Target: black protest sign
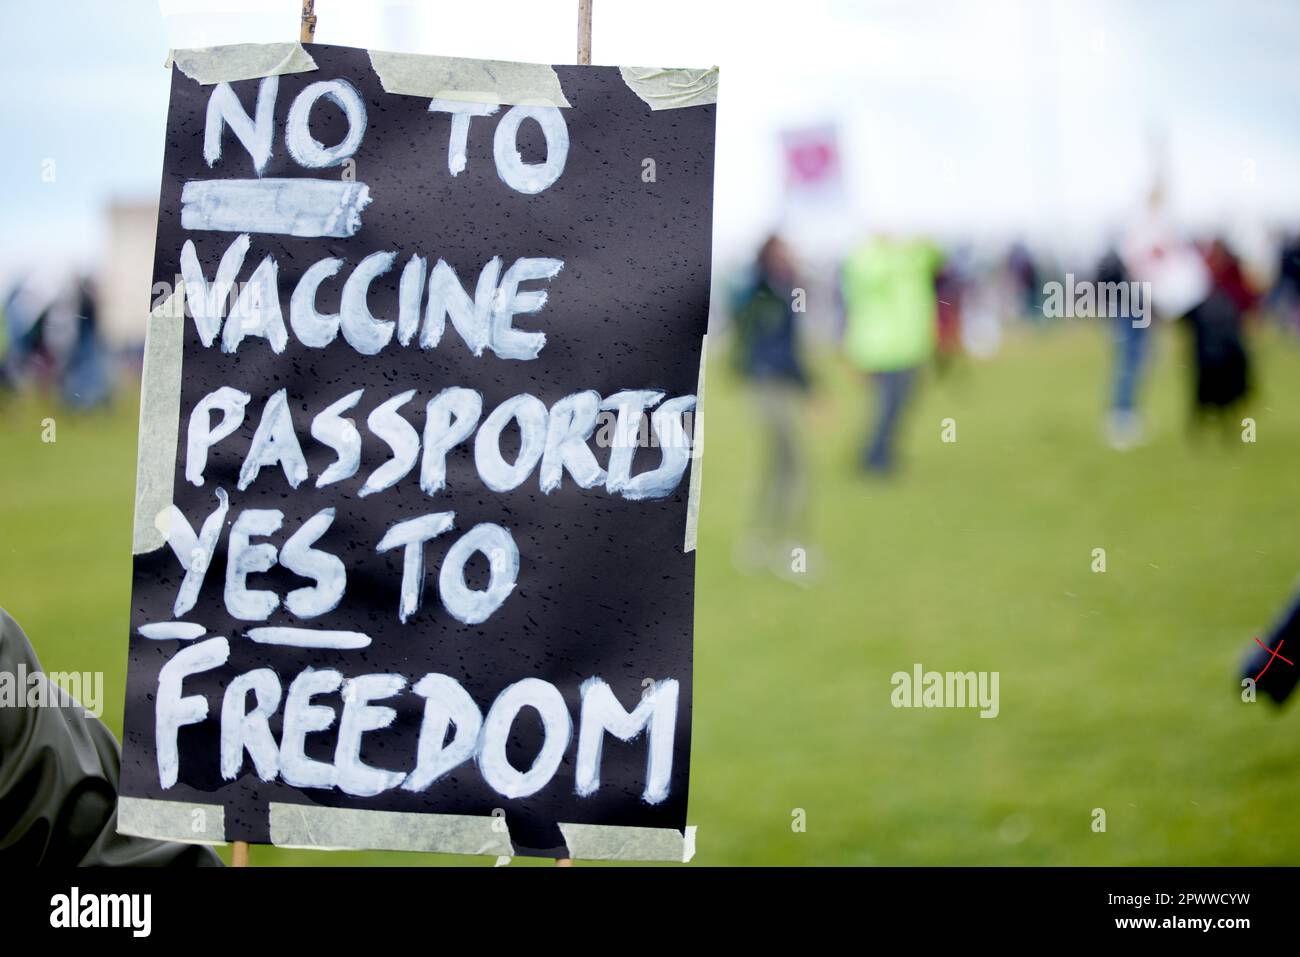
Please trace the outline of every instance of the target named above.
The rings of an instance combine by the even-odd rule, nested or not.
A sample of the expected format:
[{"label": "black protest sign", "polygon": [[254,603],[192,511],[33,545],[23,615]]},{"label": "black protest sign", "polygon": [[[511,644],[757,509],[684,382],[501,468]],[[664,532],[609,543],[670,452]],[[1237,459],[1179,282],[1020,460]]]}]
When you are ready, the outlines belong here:
[{"label": "black protest sign", "polygon": [[[178,838],[175,809],[194,809],[193,831],[204,839],[276,842],[276,810],[377,812],[324,843],[422,848],[464,849],[455,828],[490,821],[518,851],[567,855],[564,825],[685,828],[690,744],[694,555],[686,543],[697,385],[707,315],[715,106],[652,109],[618,68],[524,67],[554,84],[551,98],[395,94],[368,51],[310,44],[315,70],[213,83],[173,70],[154,274],[157,301],[146,358],[123,779],[124,830]],[[145,460],[163,448],[170,495],[150,506]],[[168,328],[178,340],[179,375],[159,347]],[[471,62],[428,59],[431,69]]]}]

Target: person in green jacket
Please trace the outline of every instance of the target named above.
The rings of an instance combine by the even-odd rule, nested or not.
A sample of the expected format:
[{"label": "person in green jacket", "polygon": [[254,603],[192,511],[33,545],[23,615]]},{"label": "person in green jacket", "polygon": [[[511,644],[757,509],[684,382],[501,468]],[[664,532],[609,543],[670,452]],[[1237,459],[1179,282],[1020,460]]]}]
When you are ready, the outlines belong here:
[{"label": "person in green jacket", "polygon": [[943,263],[938,249],[924,240],[875,236],[851,251],[842,270],[842,293],[846,324],[843,346],[847,358],[854,366],[873,377],[877,387],[877,409],[875,427],[863,452],[863,465],[869,471],[886,474],[895,466],[895,432],[919,368],[932,358],[936,340],[937,310],[935,279]]},{"label": "person in green jacket", "polygon": [[18,623],[0,608],[0,676],[39,675],[39,681],[48,682],[49,699],[40,704],[6,701],[0,704],[0,864],[17,867],[132,866],[221,866],[220,858],[208,847],[119,835],[117,831],[117,807],[120,758],[118,745],[109,729],[44,675],[39,661]]}]

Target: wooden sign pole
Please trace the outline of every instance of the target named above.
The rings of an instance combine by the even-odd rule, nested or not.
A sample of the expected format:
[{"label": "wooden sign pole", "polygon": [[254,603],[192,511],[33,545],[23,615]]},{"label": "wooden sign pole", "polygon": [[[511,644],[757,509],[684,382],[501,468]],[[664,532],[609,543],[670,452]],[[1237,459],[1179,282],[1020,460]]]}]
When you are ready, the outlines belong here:
[{"label": "wooden sign pole", "polygon": [[591,65],[592,33],[592,14],[593,0],[578,0],[577,62],[581,65]]},{"label": "wooden sign pole", "polygon": [[304,43],[313,42],[317,19],[314,13],[314,0],[303,0],[302,7],[300,34],[300,41]]}]

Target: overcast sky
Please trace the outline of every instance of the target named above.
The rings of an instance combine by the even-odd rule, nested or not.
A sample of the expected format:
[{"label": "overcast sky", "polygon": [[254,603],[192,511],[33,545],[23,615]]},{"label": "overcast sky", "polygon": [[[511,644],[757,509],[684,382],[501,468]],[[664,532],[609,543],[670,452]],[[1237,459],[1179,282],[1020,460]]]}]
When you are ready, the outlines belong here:
[{"label": "overcast sky", "polygon": [[[595,0],[594,62],[606,64],[721,67],[715,220],[717,248],[725,258],[782,216],[779,131],[833,121],[841,128],[848,195],[840,222],[853,234],[880,224],[952,232],[971,230],[1097,237],[1135,208],[1150,177],[1156,143],[1163,143],[1176,213],[1195,222],[1300,222],[1300,5],[1288,0],[950,0],[750,2]],[[299,0],[128,0],[39,3],[5,0],[0,217],[0,267],[37,260],[91,259],[100,247],[104,205],[113,197],[157,197],[169,76],[162,66],[169,47],[295,38]],[[318,0],[319,42],[451,55],[561,63],[573,61],[577,0],[475,0],[474,4]],[[51,159],[56,181],[42,182]]]}]

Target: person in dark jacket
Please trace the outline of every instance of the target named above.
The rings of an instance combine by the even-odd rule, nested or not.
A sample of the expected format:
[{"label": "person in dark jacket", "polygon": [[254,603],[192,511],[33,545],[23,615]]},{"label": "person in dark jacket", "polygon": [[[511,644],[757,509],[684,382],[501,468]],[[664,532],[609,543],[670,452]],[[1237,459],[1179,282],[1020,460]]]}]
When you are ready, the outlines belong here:
[{"label": "person in dark jacket", "polygon": [[1277,313],[1283,329],[1292,334],[1300,334],[1300,233],[1295,233],[1283,239],[1279,247],[1277,266],[1277,278],[1269,296],[1270,303]]},{"label": "person in dark jacket", "polygon": [[[1115,372],[1111,393],[1111,404],[1107,424],[1108,439],[1112,447],[1121,450],[1132,448],[1141,440],[1142,422],[1138,407],[1139,394],[1150,349],[1151,337],[1150,317],[1151,303],[1140,304],[1129,299],[1129,309],[1120,309],[1117,315],[1109,319],[1114,323],[1115,353]],[[1096,280],[1099,286],[1127,286],[1132,278],[1118,253],[1114,248],[1106,250],[1097,268]],[[1147,321],[1143,322],[1137,317],[1143,308],[1147,313]]]},{"label": "person in dark jacket", "polygon": [[786,244],[774,234],[763,243],[750,276],[732,304],[734,339],[733,361],[738,373],[750,383],[767,440],[768,461],[760,473],[760,489],[750,541],[742,543],[739,559],[743,565],[762,565],[783,575],[790,571],[791,550],[800,545],[805,494],[805,471],[799,438],[804,401],[810,385],[799,348],[796,302],[802,302],[803,291],[798,289],[794,262]]},{"label": "person in dark jacket", "polygon": [[28,699],[0,703],[0,864],[13,867],[136,866],[220,866],[220,860],[209,847],[119,835],[117,831],[117,803],[121,753],[111,732],[76,701],[46,678],[33,649],[16,621],[0,608],[0,676],[37,675],[49,690],[46,701],[34,706]]},{"label": "person in dark jacket", "polygon": [[1246,280],[1236,257],[1222,240],[1216,238],[1203,254],[1210,277],[1211,287],[1208,297],[1188,313],[1186,318],[1192,331],[1195,374],[1193,404],[1193,426],[1198,425],[1211,415],[1229,411],[1245,397],[1249,390],[1249,364],[1242,333],[1245,313],[1255,305],[1256,297]]}]

